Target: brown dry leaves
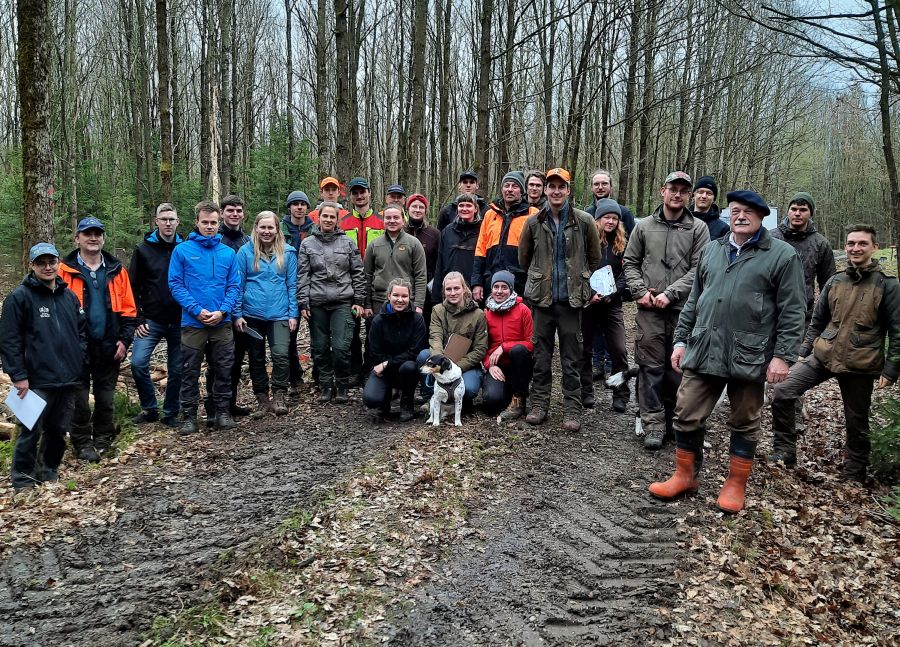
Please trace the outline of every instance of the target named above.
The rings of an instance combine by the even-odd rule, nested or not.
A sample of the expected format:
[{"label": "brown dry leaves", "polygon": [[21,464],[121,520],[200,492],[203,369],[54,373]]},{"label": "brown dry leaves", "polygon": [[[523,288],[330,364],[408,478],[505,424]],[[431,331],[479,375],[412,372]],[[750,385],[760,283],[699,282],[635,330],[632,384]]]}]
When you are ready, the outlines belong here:
[{"label": "brown dry leaves", "polygon": [[799,467],[793,471],[770,468],[758,459],[750,482],[746,510],[732,519],[712,509],[722,478],[716,476],[727,459],[727,440],[720,444],[720,452],[708,452],[700,495],[709,501],[686,504],[694,509],[685,520],[692,536],[688,545],[691,561],[676,574],[682,593],[672,609],[661,610],[672,620],[674,632],[670,644],[773,645],[832,644],[836,645],[897,644],[900,633],[900,558],[897,527],[883,511],[879,499],[887,490],[870,491],[857,485],[844,483],[837,478],[845,432],[838,386],[832,382],[821,386],[807,396],[807,432],[799,447]]}]

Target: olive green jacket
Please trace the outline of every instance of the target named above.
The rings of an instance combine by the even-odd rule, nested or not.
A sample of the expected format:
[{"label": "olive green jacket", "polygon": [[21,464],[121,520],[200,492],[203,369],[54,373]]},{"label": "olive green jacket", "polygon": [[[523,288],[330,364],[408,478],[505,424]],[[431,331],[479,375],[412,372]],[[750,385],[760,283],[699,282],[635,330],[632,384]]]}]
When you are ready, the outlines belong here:
[{"label": "olive green jacket", "polygon": [[713,241],[703,250],[690,294],[681,312],[674,336],[675,344],[686,343],[686,350],[681,363],[682,368],[709,375],[758,382],[764,381],[769,363],[774,356],[789,362],[796,361],[805,324],[806,298],[803,268],[797,252],[787,243],[774,239],[764,228],[756,242],[748,242],[732,263],[730,259],[731,245],[729,235]]},{"label": "olive green jacket", "polygon": [[442,353],[447,342],[452,334],[460,335],[471,340],[471,345],[467,354],[460,359],[458,365],[462,371],[480,368],[488,348],[488,331],[486,319],[484,313],[469,296],[460,307],[456,307],[445,301],[433,307],[429,329],[429,348],[432,355]]}]

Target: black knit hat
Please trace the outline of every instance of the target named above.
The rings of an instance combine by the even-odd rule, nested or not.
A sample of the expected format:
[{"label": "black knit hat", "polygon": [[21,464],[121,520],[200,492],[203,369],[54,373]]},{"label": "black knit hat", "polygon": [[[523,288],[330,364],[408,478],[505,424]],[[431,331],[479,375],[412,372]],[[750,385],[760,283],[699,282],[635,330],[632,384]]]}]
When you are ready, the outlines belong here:
[{"label": "black knit hat", "polygon": [[694,191],[703,188],[711,190],[715,198],[718,194],[718,188],[715,179],[711,176],[706,175],[700,177],[695,184],[693,188]]}]

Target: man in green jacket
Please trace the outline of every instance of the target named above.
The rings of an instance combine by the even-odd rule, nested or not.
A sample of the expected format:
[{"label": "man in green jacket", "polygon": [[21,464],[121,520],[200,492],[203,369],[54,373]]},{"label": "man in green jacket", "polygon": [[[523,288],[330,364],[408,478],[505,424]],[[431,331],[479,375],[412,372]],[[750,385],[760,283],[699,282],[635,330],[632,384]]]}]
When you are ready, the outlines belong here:
[{"label": "man in green jacket", "polygon": [[785,380],[800,344],[805,320],[805,291],[802,266],[796,251],[787,243],[773,239],[761,223],[770,210],[762,197],[752,191],[735,191],[728,194],[731,234],[711,242],[703,251],[691,291],[678,320],[671,359],[673,369],[684,374],[677,394],[674,424],[677,442],[675,474],[667,481],[653,483],[648,490],[657,498],[669,499],[698,489],[706,421],[726,388],[730,403],[730,472],[716,503],[721,510],[734,514],[744,507],[744,494],[760,434],[760,422],[766,381],[776,384]]},{"label": "man in green jacket", "polygon": [[557,332],[560,342],[560,357],[564,403],[564,430],[579,431],[582,408],[580,375],[582,352],[581,318],[583,309],[591,302],[592,294],[589,283],[591,273],[599,267],[601,260],[600,239],[592,217],[568,204],[571,176],[565,168],[554,168],[547,172],[545,191],[547,202],[538,213],[529,217],[520,234],[518,249],[519,266],[528,274],[523,298],[534,308],[534,325],[535,363],[531,394],[532,408],[525,421],[533,425],[543,424],[547,416],[552,382],[552,360]]},{"label": "man in green jacket", "polygon": [[[895,382],[900,372],[900,286],[896,278],[887,275],[873,255],[878,248],[875,228],[869,225],[853,225],[848,230],[845,247],[849,264],[845,271],[834,275],[826,282],[816,303],[815,310],[800,351],[801,360],[792,366],[787,380],[776,386],[772,402],[774,449],[768,460],[793,466],[796,462],[795,400],[808,390],[832,377],[836,378],[840,387],[846,420],[846,455],[842,469],[843,477],[861,482],[865,481],[870,452],[869,415],[873,385],[877,379],[876,388],[884,388]],[[885,355],[885,335],[888,341]]]}]

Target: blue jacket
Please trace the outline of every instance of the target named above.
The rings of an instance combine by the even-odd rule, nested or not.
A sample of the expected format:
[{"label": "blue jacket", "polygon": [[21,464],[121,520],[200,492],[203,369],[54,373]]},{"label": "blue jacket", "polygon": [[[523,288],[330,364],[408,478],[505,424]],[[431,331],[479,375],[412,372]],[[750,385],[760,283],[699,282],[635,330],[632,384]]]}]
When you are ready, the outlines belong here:
[{"label": "blue jacket", "polygon": [[221,326],[230,321],[240,295],[240,276],[238,271],[235,252],[222,242],[221,234],[210,237],[205,237],[196,232],[191,232],[187,241],[176,246],[172,253],[168,274],[168,283],[171,294],[182,308],[181,326],[186,327],[201,328],[205,327],[197,317],[203,309],[210,311],[222,311],[226,314]]},{"label": "blue jacket", "polygon": [[252,241],[242,246],[237,254],[237,263],[241,283],[240,298],[234,312],[235,318],[247,316],[267,321],[282,321],[292,318],[297,319],[299,314],[297,300],[297,253],[295,248],[289,245],[285,245],[284,264],[280,271],[274,257],[270,260],[260,257],[258,270],[254,270],[254,248]]}]

